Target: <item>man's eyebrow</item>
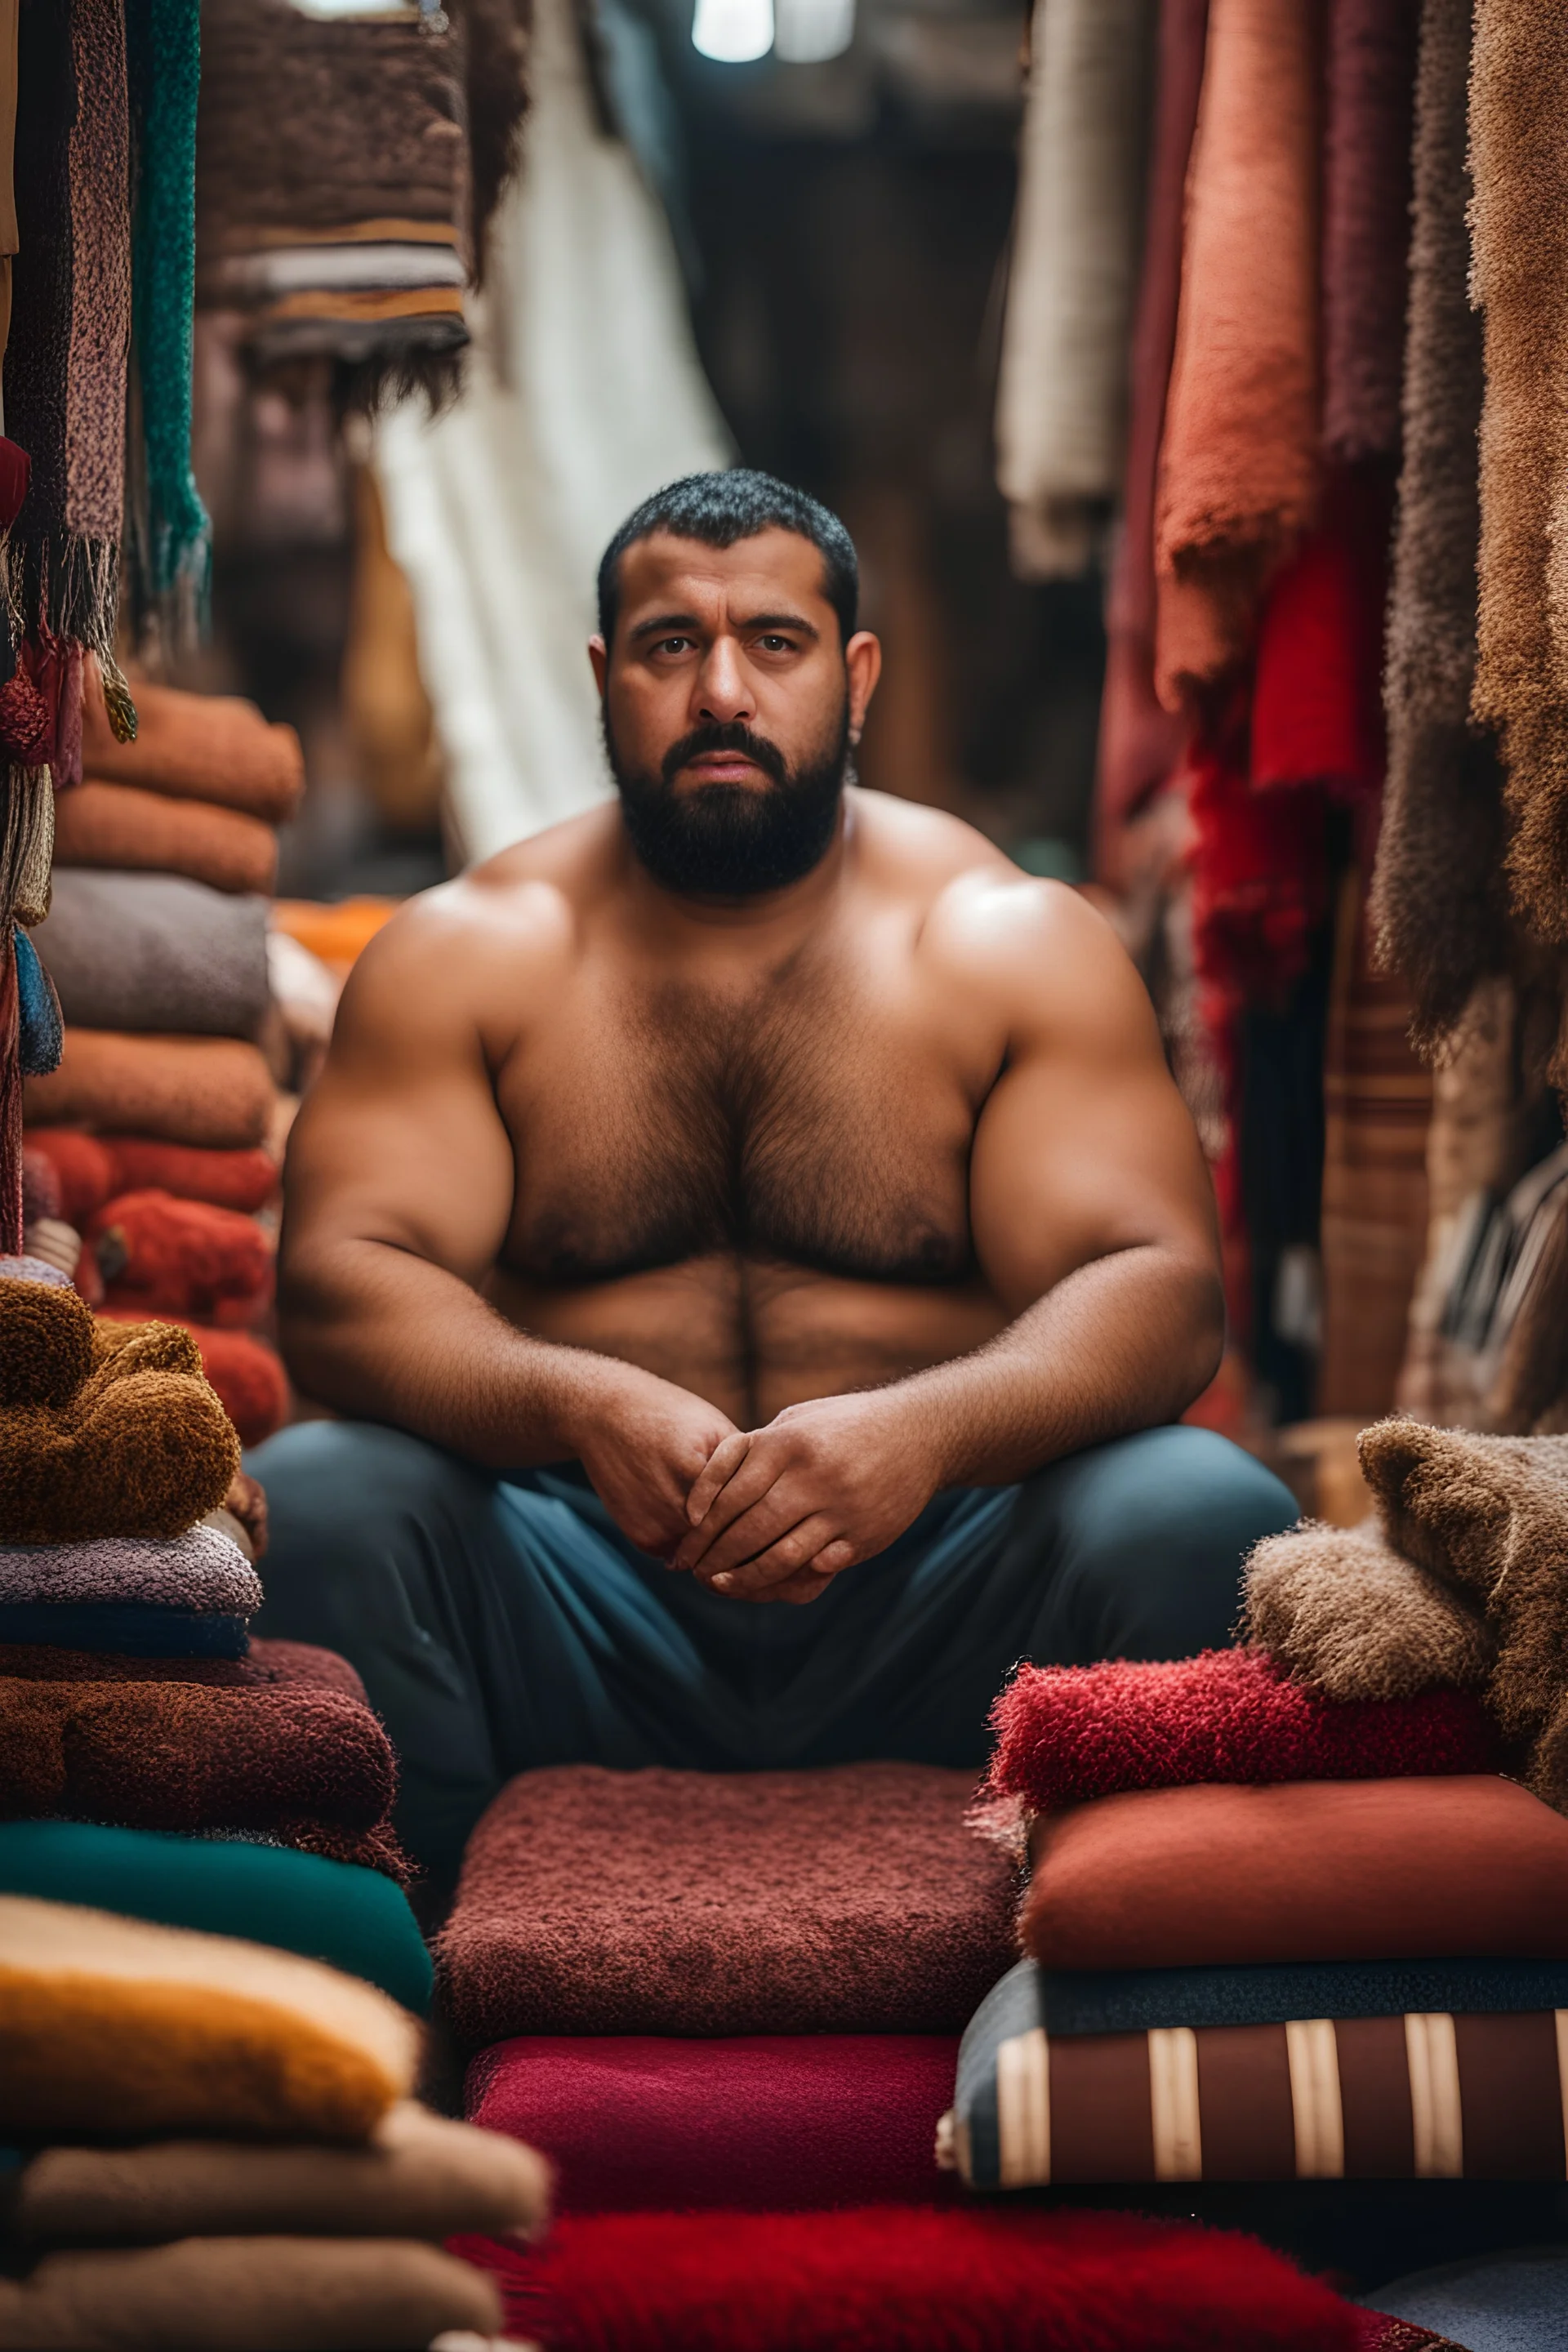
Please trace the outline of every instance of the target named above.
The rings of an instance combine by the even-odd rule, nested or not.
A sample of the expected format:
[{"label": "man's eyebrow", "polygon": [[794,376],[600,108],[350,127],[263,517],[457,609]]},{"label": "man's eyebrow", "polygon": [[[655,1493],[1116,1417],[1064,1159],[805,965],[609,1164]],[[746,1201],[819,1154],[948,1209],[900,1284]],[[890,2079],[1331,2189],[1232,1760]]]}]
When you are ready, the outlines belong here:
[{"label": "man's eyebrow", "polygon": [[744,630],[781,631],[785,630],[818,640],[820,633],[807,619],[797,614],[781,612],[752,614],[744,619],[738,625]]},{"label": "man's eyebrow", "polygon": [[[787,612],[752,614],[736,624],[742,631],[787,631],[818,640],[821,632],[802,614]],[[634,642],[679,631],[697,632],[702,625],[696,615],[689,613],[671,612],[650,617],[635,625],[628,632],[628,638]]]},{"label": "man's eyebrow", "polygon": [[695,631],[700,625],[697,616],[689,613],[668,613],[651,617],[636,625],[627,634],[634,640],[679,630]]}]

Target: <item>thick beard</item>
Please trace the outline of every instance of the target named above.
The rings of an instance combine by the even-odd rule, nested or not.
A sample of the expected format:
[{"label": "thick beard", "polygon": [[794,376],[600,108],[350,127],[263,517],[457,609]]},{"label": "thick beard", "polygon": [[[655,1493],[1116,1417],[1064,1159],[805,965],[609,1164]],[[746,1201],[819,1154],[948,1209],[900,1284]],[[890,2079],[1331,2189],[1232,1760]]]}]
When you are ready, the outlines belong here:
[{"label": "thick beard", "polygon": [[[606,709],[603,719],[606,753],[618,789],[626,829],[635,853],[655,881],[676,895],[719,898],[747,898],[786,887],[813,870],[826,854],[837,829],[843,786],[848,776],[848,718],[847,698],[829,750],[792,771],[775,745],[736,722],[697,728],[669,749],[658,777],[628,768],[618,754]],[[772,780],[766,788],[710,783],[678,793],[673,779],[688,761],[703,752],[728,751],[744,753]]]}]

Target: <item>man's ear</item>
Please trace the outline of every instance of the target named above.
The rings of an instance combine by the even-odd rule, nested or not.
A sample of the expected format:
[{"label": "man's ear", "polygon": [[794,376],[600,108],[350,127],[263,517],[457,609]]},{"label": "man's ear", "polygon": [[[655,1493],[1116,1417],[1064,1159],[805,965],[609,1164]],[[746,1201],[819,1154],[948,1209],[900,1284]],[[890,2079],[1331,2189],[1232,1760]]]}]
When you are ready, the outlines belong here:
[{"label": "man's ear", "polygon": [[608,653],[604,638],[595,633],[588,641],[588,654],[600,698],[604,698],[606,688]]},{"label": "man's ear", "polygon": [[869,703],[880,676],[882,656],[879,640],[872,632],[861,630],[851,636],[844,652],[848,682],[848,715],[851,732],[857,741]]}]

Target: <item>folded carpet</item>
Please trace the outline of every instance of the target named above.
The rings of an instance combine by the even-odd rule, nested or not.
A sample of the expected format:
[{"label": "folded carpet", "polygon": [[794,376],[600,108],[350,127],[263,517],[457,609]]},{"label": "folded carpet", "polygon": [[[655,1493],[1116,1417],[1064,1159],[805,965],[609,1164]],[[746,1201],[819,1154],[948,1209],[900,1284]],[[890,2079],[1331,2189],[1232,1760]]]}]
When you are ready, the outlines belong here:
[{"label": "folded carpet", "polygon": [[[86,1822],[53,1820],[0,1822],[0,1893],[77,1904],[173,1927],[237,1937],[297,1953],[374,1983],[416,2015],[427,2011],[433,1980],[429,1957],[405,1895],[382,1874],[248,1839],[172,1835]],[[360,2218],[341,2226],[372,2227]]]},{"label": "folded carpet", "polygon": [[261,1606],[261,1585],[255,1570],[233,1540],[205,1524],[172,1538],[115,1537],[87,1543],[46,1547],[0,1548],[0,1602],[130,1602],[249,1615]]},{"label": "folded carpet", "polygon": [[1115,1661],[1087,1667],[1021,1667],[992,1710],[996,1743],[984,1789],[985,1799],[1017,1801],[1026,1811],[1043,1813],[1121,1790],[1166,1788],[1198,1782],[1317,1781],[1485,1771],[1498,1761],[1498,1741],[1476,1698],[1459,1691],[1437,1688],[1405,1699],[1336,1704],[1293,1682],[1262,1653],[1238,1648],[1166,1664]]},{"label": "folded carpet", "polygon": [[199,800],[174,800],[126,784],[88,782],[59,796],[56,814],[56,867],[80,866],[177,875],[232,894],[269,894],[277,875],[277,841],[273,829],[258,818]]},{"label": "folded carpet", "polygon": [[164,2142],[133,2148],[49,2147],[32,2158],[21,2172],[6,2218],[11,2239],[36,2246],[49,2241],[105,2245],[227,2235],[443,2239],[461,2231],[529,2235],[544,2222],[550,2207],[550,2168],[534,2151],[506,2137],[440,2116],[411,2101],[401,2101],[380,2120],[364,2147],[247,2147],[228,2141]]},{"label": "folded carpet", "polygon": [[63,1280],[39,1280],[6,1271],[22,1262],[0,1260],[0,1410],[23,1405],[66,1406],[83,1386],[92,1370],[95,1359],[92,1316],[82,1298]]},{"label": "folded carpet", "polygon": [[214,1937],[21,1896],[0,1896],[0,2128],[23,2138],[121,2137],[212,2132],[225,2137],[363,2142],[395,2101],[409,2095],[419,2038],[414,2020],[374,1987],[310,1960],[229,1937]]},{"label": "folded carpet", "polygon": [[934,2167],[937,2121],[951,2103],[958,2037],[880,2032],[858,2035],[820,2033],[689,2040],[675,2037],[550,2035],[510,2039],[481,2053],[468,2068],[466,2105],[471,2121],[541,2149],[556,2170],[558,2210],[572,2213],[667,2208],[774,2211],[823,2209],[866,2202],[932,2203],[950,2187]]},{"label": "folded carpet", "polygon": [[0,1811],[13,1819],[60,1813],[144,1829],[277,1832],[298,1817],[353,1832],[382,1825],[390,1810],[396,1778],[393,1752],[380,1722],[363,1703],[338,1691],[285,1681],[263,1687],[222,1688],[174,1681],[79,1683],[0,1678]]},{"label": "folded carpet", "polygon": [[266,898],[237,896],[174,874],[61,869],[54,875],[49,917],[31,934],[68,1023],[79,1027],[254,1037],[268,1008]]},{"label": "folded carpet", "polygon": [[1479,1957],[1468,1958],[1343,1961],[1092,1970],[1047,1969],[1028,1959],[1018,1962],[987,1997],[970,2030],[990,2011],[1003,2016],[1009,2034],[1037,2027],[1055,2037],[1142,2033],[1157,2029],[1281,2024],[1292,2020],[1398,2016],[1412,2012],[1482,2013],[1551,2012],[1568,2005],[1568,1962]]},{"label": "folded carpet", "polygon": [[249,1644],[244,1615],[131,1602],[31,1603],[0,1601],[0,1643],[122,1652],[157,1656],[242,1657]]},{"label": "folded carpet", "polygon": [[58,1189],[58,1205],[47,1213],[63,1215],[79,1225],[115,1195],[150,1188],[245,1213],[254,1213],[268,1205],[279,1192],[280,1172],[277,1160],[264,1149],[211,1149],[130,1135],[92,1135],[64,1126],[36,1129],[28,1135],[28,1160],[40,1160],[51,1170]]},{"label": "folded carpet", "polygon": [[500,2323],[496,2290],[471,2265],[426,2245],[394,2241],[344,2241],[244,2236],[193,2239],[153,2248],[49,2254],[25,2280],[0,2280],[0,2341],[23,2352],[121,2352],[121,2347],[145,2347],[145,2352],[421,2352],[437,2339],[466,2347],[491,2342]]},{"label": "folded carpet", "polygon": [[56,1073],[25,1081],[24,1102],[29,1126],[82,1125],[144,1136],[177,1144],[249,1151],[264,1141],[273,1114],[274,1090],[266,1061],[254,1046],[240,1040],[137,1034],[68,1027],[62,1065]]},{"label": "folded carpet", "polygon": [[93,1370],[68,1403],[58,1406],[15,1404],[0,1412],[0,1542],[36,1544],[70,1543],[110,1535],[179,1536],[223,1500],[239,1464],[238,1440],[215,1392],[199,1372],[149,1368],[166,1357],[171,1342],[195,1354],[187,1334],[157,1326],[113,1333],[124,1341]]},{"label": "folded carpet", "polygon": [[290,726],[268,722],[254,705],[238,698],[192,693],[138,679],[133,690],[139,725],[133,741],[121,742],[110,729],[100,693],[91,692],[92,656],[84,712],[82,754],[84,775],[97,780],[132,785],[174,798],[220,803],[278,825],[294,814],[304,790],[304,765],[299,737]]},{"label": "folded carpet", "polygon": [[1393,1548],[1371,1520],[1356,1529],[1307,1523],[1258,1545],[1246,1564],[1242,1625],[1246,1637],[1297,1677],[1337,1703],[1401,1698],[1436,1685],[1474,1686],[1486,1683],[1495,1660],[1495,1643],[1484,1619],[1470,1599]]},{"label": "folded carpet", "polygon": [[0,1644],[0,1677],[56,1682],[100,1683],[181,1683],[218,1689],[268,1690],[288,1687],[329,1691],[348,1696],[368,1710],[364,1685],[354,1668],[337,1654],[310,1644],[254,1637],[247,1655],[237,1661],[151,1659]]},{"label": "folded carpet", "polygon": [[1143,2352],[1362,2352],[1363,2317],[1321,2284],[1251,2239],[1125,2215],[1080,2212],[924,2211],[874,2206],[823,2215],[610,2215],[563,2220],[537,2256],[464,2239],[458,2245],[496,2271],[513,2333],[540,2336],[557,2352],[1103,2352],[1134,2344]]},{"label": "folded carpet", "polygon": [[[528,1772],[512,1780],[484,1815],[470,1841],[453,1913],[437,1945],[437,1977],[457,2032],[473,2045],[523,2032],[723,2035],[765,2032],[956,2032],[1012,1956],[1012,1868],[964,1829],[971,1775],[918,1765],[871,1762],[810,1771],[725,1775],[653,1769],[626,1773],[576,1766]],[[595,1872],[590,1856],[614,1861]]]},{"label": "folded carpet", "polygon": [[273,1285],[272,1241],[252,1217],[203,1202],[184,1200],[153,1188],[120,1194],[91,1215],[84,1233],[104,1279],[106,1306],[193,1316],[236,1328],[257,1321],[271,1302]]},{"label": "folded carpet", "polygon": [[1082,1969],[1297,1960],[1491,1956],[1568,1958],[1568,1823],[1519,1785],[1497,1776],[1465,1778],[1173,1788],[1111,1796],[1037,1822],[1032,1834],[1035,1868],[1019,1927],[1025,1950],[1047,1967]]},{"label": "folded carpet", "polygon": [[1057,2036],[993,1998],[963,2037],[951,2129],[951,2152],[960,2172],[977,2189],[1020,2189],[1073,2182],[1451,2178],[1561,2180],[1564,2174],[1563,2091],[1556,2012],[1467,2013],[1430,2011],[1334,2020],[1316,2013],[1278,2023],[1195,2028],[1190,2025],[1075,2037]]},{"label": "folded carpet", "polygon": [[[258,1445],[281,1427],[289,1415],[289,1381],[280,1360],[271,1348],[247,1332],[198,1326],[176,1318],[177,1328],[189,1333],[198,1349],[203,1370],[218,1396],[244,1446]],[[108,1309],[100,1320],[141,1326],[143,1313],[118,1307]]]}]

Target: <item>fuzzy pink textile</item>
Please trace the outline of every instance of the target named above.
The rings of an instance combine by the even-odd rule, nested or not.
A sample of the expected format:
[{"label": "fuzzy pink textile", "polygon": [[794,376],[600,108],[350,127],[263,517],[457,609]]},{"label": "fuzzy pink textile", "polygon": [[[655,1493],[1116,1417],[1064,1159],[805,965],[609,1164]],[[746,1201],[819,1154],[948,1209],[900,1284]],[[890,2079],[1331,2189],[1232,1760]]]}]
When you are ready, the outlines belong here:
[{"label": "fuzzy pink textile", "polygon": [[229,1536],[201,1523],[174,1538],[113,1537],[66,1545],[0,1548],[0,1602],[132,1602],[247,1615],[259,1610],[263,1591],[255,1570]]},{"label": "fuzzy pink textile", "polygon": [[717,2035],[830,2032],[958,2032],[1013,1958],[1014,1870],[965,1829],[973,1775],[914,1764],[865,1763],[813,1770],[731,1774],[569,1766],[523,1773],[500,1793],[472,1834],[453,1913],[436,1947],[438,1985],[457,2032],[471,2047],[525,2033]]},{"label": "fuzzy pink textile", "polygon": [[1121,1792],[1199,1784],[1374,1780],[1489,1772],[1499,1763],[1498,1737],[1473,1694],[1444,1688],[1401,1699],[1335,1704],[1295,1683],[1261,1653],[1238,1648],[1167,1664],[1117,1661],[1087,1667],[1022,1667],[992,1710],[996,1743],[984,1794],[985,1801],[1016,1804],[1035,1815]]}]

